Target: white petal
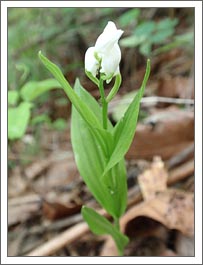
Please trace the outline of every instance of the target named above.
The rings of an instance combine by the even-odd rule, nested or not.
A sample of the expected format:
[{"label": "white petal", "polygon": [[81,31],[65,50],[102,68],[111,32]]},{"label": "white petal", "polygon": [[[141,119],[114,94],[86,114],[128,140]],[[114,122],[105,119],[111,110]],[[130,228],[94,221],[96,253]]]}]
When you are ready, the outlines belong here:
[{"label": "white petal", "polygon": [[115,77],[116,75],[120,74],[120,67],[118,66],[114,74]]},{"label": "white petal", "polygon": [[115,23],[111,21],[109,21],[103,31],[104,32],[108,31],[112,31],[112,32],[116,30],[117,30]]},{"label": "white petal", "polygon": [[95,45],[95,50],[99,53],[105,53],[111,50],[115,43],[117,43],[119,39],[123,33],[123,31],[121,30],[117,30],[117,29],[114,23],[110,21],[105,28],[103,32],[98,38]]},{"label": "white petal", "polygon": [[105,74],[107,76],[113,75],[114,76],[119,73],[119,65],[121,58],[121,52],[119,47],[118,44],[115,44],[109,54],[103,54],[102,59],[101,65],[101,69],[100,72]]},{"label": "white petal", "polygon": [[96,76],[99,66],[98,62],[95,57],[94,55],[95,51],[95,48],[93,47],[89,47],[91,48],[88,48],[85,54],[85,69],[90,72],[91,72],[93,76]]}]

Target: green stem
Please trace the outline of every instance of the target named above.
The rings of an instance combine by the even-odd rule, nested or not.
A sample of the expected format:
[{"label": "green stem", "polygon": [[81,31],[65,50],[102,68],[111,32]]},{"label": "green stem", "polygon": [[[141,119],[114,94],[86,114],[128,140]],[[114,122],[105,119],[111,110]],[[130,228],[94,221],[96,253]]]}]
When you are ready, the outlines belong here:
[{"label": "green stem", "polygon": [[103,127],[105,129],[107,129],[108,115],[108,102],[106,100],[105,96],[103,82],[105,81],[101,78],[100,77],[99,85],[99,89],[101,97],[102,107],[102,111]]},{"label": "green stem", "polygon": [[102,105],[102,109],[103,119],[103,128],[106,129],[107,129],[108,114],[108,103],[105,101],[107,100],[105,100]]},{"label": "green stem", "polygon": [[120,74],[118,74],[117,76],[116,74],[115,81],[114,85],[107,97],[106,100],[108,103],[111,101],[118,91],[120,87],[122,79]]},{"label": "green stem", "polygon": [[[120,232],[120,227],[119,218],[114,218],[114,224],[117,230]],[[124,250],[125,249],[121,250],[122,249],[118,250],[118,254],[119,256],[123,256],[124,254]]]},{"label": "green stem", "polygon": [[89,79],[98,86],[99,86],[99,80],[95,77],[92,75],[92,73],[85,70],[85,72]]},{"label": "green stem", "polygon": [[120,231],[120,227],[119,218],[115,218],[114,221],[115,226],[118,230],[119,231]]}]

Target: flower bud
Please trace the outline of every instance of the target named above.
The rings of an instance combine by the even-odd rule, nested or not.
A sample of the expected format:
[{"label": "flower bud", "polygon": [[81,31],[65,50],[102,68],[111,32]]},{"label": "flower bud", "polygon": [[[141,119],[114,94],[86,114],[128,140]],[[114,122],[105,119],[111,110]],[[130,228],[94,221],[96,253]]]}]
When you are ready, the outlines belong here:
[{"label": "flower bud", "polygon": [[95,77],[99,72],[105,75],[108,84],[111,81],[112,77],[120,73],[119,69],[119,65],[121,58],[121,53],[120,48],[118,44],[119,39],[123,33],[123,31],[122,30],[118,30],[113,22],[109,21],[103,32],[97,39],[94,47],[90,47],[86,52],[85,57],[85,67],[86,71],[91,72],[91,74]]}]

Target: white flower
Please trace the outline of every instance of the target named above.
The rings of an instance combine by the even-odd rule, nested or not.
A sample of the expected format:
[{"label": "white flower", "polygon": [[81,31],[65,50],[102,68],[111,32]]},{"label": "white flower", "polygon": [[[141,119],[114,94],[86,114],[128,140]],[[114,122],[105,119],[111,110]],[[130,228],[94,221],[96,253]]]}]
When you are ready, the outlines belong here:
[{"label": "white flower", "polygon": [[96,59],[94,53],[95,55],[95,49],[94,47],[90,47],[86,52],[85,57],[85,69],[90,72],[91,72],[93,76],[96,76],[99,66],[99,62]]},{"label": "white flower", "polygon": [[123,31],[122,30],[118,30],[113,22],[109,21],[103,32],[97,39],[94,47],[90,47],[86,52],[85,57],[85,67],[86,71],[91,72],[91,73],[94,77],[96,76],[98,72],[105,74],[107,78],[107,82],[111,81],[112,77],[120,73],[119,69],[119,65],[121,58],[121,52],[118,43],[119,38],[120,38],[123,33]]}]

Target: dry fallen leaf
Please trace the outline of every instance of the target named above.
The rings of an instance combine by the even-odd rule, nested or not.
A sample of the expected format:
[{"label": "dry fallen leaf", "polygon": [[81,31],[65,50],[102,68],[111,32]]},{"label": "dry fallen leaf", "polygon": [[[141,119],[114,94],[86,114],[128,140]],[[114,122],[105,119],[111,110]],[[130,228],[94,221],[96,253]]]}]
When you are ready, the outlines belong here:
[{"label": "dry fallen leaf", "polygon": [[161,157],[165,160],[170,158],[183,150],[194,142],[194,112],[192,111],[181,110],[177,108],[169,108],[160,111],[148,117],[143,124],[138,123],[135,135],[131,146],[126,155],[126,159],[152,159],[155,155]]},{"label": "dry fallen leaf", "polygon": [[[151,168],[144,171],[144,173],[140,175],[139,180],[145,201],[141,203],[130,208],[121,219],[121,230],[125,233],[128,223],[138,217],[143,216],[150,218],[159,222],[169,229],[175,229],[180,231],[184,235],[192,237],[194,234],[194,197],[193,193],[177,189],[167,189],[166,185],[168,174],[164,168],[164,164],[160,159],[156,159],[152,164]],[[111,247],[111,252],[113,256],[115,252],[113,249],[113,241],[109,239],[105,245],[102,251],[103,256],[111,254],[106,249]]]},{"label": "dry fallen leaf", "polygon": [[124,222],[124,226],[129,221],[129,215],[131,219],[136,217],[142,215],[149,217],[160,222],[170,229],[176,229],[180,231],[186,235],[193,235],[194,225],[194,198],[193,193],[187,192],[181,190],[175,189],[167,189],[168,172],[164,169],[164,165],[160,158],[156,157],[152,163],[151,167],[143,172],[138,178],[138,179],[143,196],[145,200],[144,202],[132,208],[127,212],[123,218]]},{"label": "dry fallen leaf", "polygon": [[53,203],[45,202],[44,200],[43,205],[43,213],[46,217],[47,218],[51,220],[59,219],[60,218],[69,216],[77,213],[80,212],[82,206],[81,204],[71,203],[65,204],[67,205],[57,202],[51,202]]},{"label": "dry fallen leaf", "polygon": [[164,164],[159,157],[156,157],[153,162],[150,169],[144,171],[138,178],[138,182],[142,192],[144,199],[148,200],[154,197],[154,195],[155,197],[157,192],[165,191],[167,187],[167,180],[168,176],[166,171],[164,168]]},{"label": "dry fallen leaf", "polygon": [[178,76],[176,77],[168,75],[160,79],[159,85],[157,93],[158,96],[166,97],[170,97],[189,98],[194,98],[194,79],[192,78]]},{"label": "dry fallen leaf", "polygon": [[132,208],[128,211],[123,219],[125,223],[130,219],[143,215],[151,218],[160,222],[170,229],[176,229],[182,232],[183,234],[192,236],[194,232],[194,197],[192,193],[186,192],[180,190],[174,189],[168,189],[167,191],[158,193],[152,200],[143,202],[143,203]]}]

